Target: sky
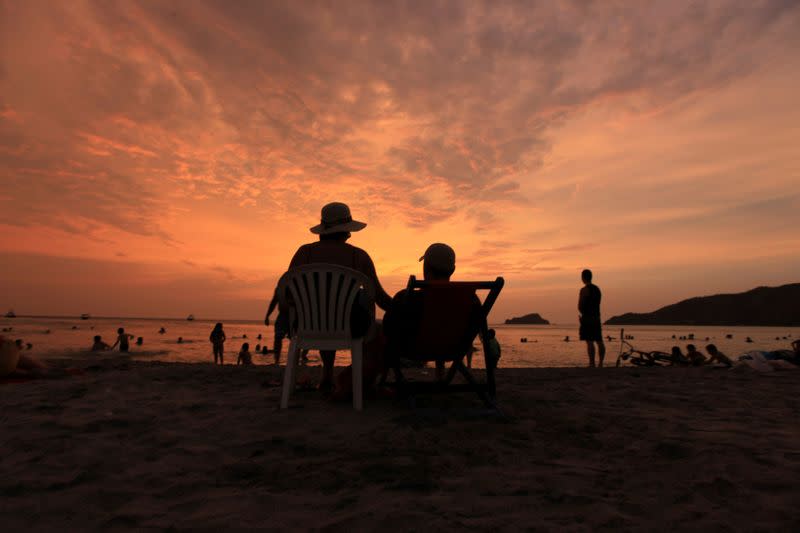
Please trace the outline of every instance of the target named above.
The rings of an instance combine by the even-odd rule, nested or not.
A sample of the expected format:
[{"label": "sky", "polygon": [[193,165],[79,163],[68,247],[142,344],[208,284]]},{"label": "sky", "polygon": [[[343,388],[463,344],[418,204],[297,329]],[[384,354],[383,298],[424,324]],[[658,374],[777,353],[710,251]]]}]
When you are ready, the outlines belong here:
[{"label": "sky", "polygon": [[24,314],[92,315],[261,319],[273,289],[298,246],[316,238],[307,230],[319,222],[321,206],[334,200],[348,203],[355,218],[369,224],[349,241],[371,254],[384,288],[391,293],[403,288],[410,274],[422,274],[418,259],[431,242],[447,242],[457,251],[456,279],[506,279],[492,321],[536,311],[555,323],[576,323],[581,269],[591,268],[604,295],[602,315],[649,311],[688,297],[800,281],[800,31],[799,1],[630,2],[626,1],[346,1],[88,1],[0,0],[0,306]]}]

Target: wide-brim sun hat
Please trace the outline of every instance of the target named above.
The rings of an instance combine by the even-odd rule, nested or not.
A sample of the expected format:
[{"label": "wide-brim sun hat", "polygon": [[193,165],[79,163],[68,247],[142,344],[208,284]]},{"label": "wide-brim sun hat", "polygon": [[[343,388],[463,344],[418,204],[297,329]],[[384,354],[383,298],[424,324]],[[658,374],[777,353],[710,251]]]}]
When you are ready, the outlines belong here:
[{"label": "wide-brim sun hat", "polygon": [[321,214],[321,223],[309,229],[314,234],[322,235],[334,233],[351,232],[359,231],[365,228],[367,224],[359,221],[353,220],[349,208],[346,204],[338,202],[333,202],[322,207]]}]

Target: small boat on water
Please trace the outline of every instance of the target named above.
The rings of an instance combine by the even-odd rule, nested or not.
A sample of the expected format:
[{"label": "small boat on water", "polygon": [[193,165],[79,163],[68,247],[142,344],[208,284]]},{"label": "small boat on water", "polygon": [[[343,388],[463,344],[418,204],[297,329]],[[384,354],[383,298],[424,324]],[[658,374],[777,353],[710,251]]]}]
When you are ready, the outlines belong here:
[{"label": "small boat on water", "polygon": [[87,313],[84,313],[80,315],[80,319],[83,320],[87,320],[92,317],[91,316],[91,315]]},{"label": "small boat on water", "polygon": [[189,314],[191,315],[188,315],[187,319],[188,321],[192,321],[196,319],[195,318],[193,314]]},{"label": "small boat on water", "polygon": [[5,315],[6,318],[16,318],[16,315],[14,311],[13,310],[9,310]]}]

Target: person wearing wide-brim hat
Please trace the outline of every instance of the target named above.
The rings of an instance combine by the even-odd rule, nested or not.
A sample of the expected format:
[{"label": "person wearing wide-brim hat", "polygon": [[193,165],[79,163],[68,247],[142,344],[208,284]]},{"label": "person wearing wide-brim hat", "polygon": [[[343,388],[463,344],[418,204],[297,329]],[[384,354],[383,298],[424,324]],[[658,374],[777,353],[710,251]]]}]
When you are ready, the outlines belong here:
[{"label": "person wearing wide-brim hat", "polygon": [[[309,264],[320,263],[334,264],[350,268],[365,274],[374,284],[376,304],[386,312],[391,304],[391,298],[382,287],[378,279],[373,261],[365,251],[346,242],[353,232],[361,231],[366,227],[366,223],[354,220],[347,205],[339,202],[332,202],[322,207],[320,223],[310,228],[311,233],[319,235],[318,241],[302,245],[294,255],[289,265],[289,269]],[[331,388],[333,380],[333,364],[336,352],[322,350],[320,354],[323,362],[323,377],[320,385],[322,389]],[[279,312],[275,325],[275,346],[274,350],[277,362],[280,357],[282,338],[289,332],[284,312]],[[268,319],[277,304],[276,294],[270,304],[265,321],[268,325]]]}]

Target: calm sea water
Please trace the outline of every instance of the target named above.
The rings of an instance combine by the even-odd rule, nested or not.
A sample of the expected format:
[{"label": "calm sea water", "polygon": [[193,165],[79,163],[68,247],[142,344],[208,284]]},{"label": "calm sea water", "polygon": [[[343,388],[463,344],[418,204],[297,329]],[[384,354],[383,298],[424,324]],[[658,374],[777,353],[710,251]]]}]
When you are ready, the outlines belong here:
[{"label": "calm sea water", "polygon": [[[13,328],[10,332],[1,333],[8,338],[21,339],[34,345],[30,353],[44,358],[78,356],[88,351],[94,335],[101,335],[106,343],[113,344],[118,327],[124,327],[127,332],[144,340],[142,346],[131,345],[131,355],[137,359],[182,362],[212,362],[213,358],[208,337],[215,322],[198,320],[107,319],[103,318],[85,320],[56,318],[1,318],[0,329]],[[755,349],[767,350],[789,348],[791,340],[800,337],[800,328],[725,327],[628,326],[625,333],[633,336],[632,344],[638,349],[667,351],[675,344],[683,347],[690,342],[702,348],[708,339],[731,357]],[[496,325],[495,330],[503,350],[500,367],[565,367],[586,365],[585,343],[578,341],[577,325],[521,326]],[[226,363],[235,363],[237,353],[243,342],[250,342],[251,353],[257,344],[273,346],[273,329],[258,322],[235,321],[224,323],[228,340],[226,344]],[[607,342],[607,360],[613,364],[620,348],[618,327],[604,327],[604,334],[615,337],[614,341]],[[272,356],[254,356],[255,364],[270,364]],[[349,364],[349,354],[342,352],[337,357],[337,365]],[[694,334],[694,341],[683,341],[671,338]],[[474,366],[481,367],[482,355],[477,352]],[[318,364],[318,358],[313,351],[310,355],[310,364]],[[289,342],[284,341],[284,362]],[[167,330],[162,336],[157,332],[162,326]],[[751,337],[754,343],[745,343],[746,337]],[[178,345],[177,338],[182,337],[184,342]],[[563,341],[569,335],[570,342]],[[256,339],[260,333],[263,340]]]}]

